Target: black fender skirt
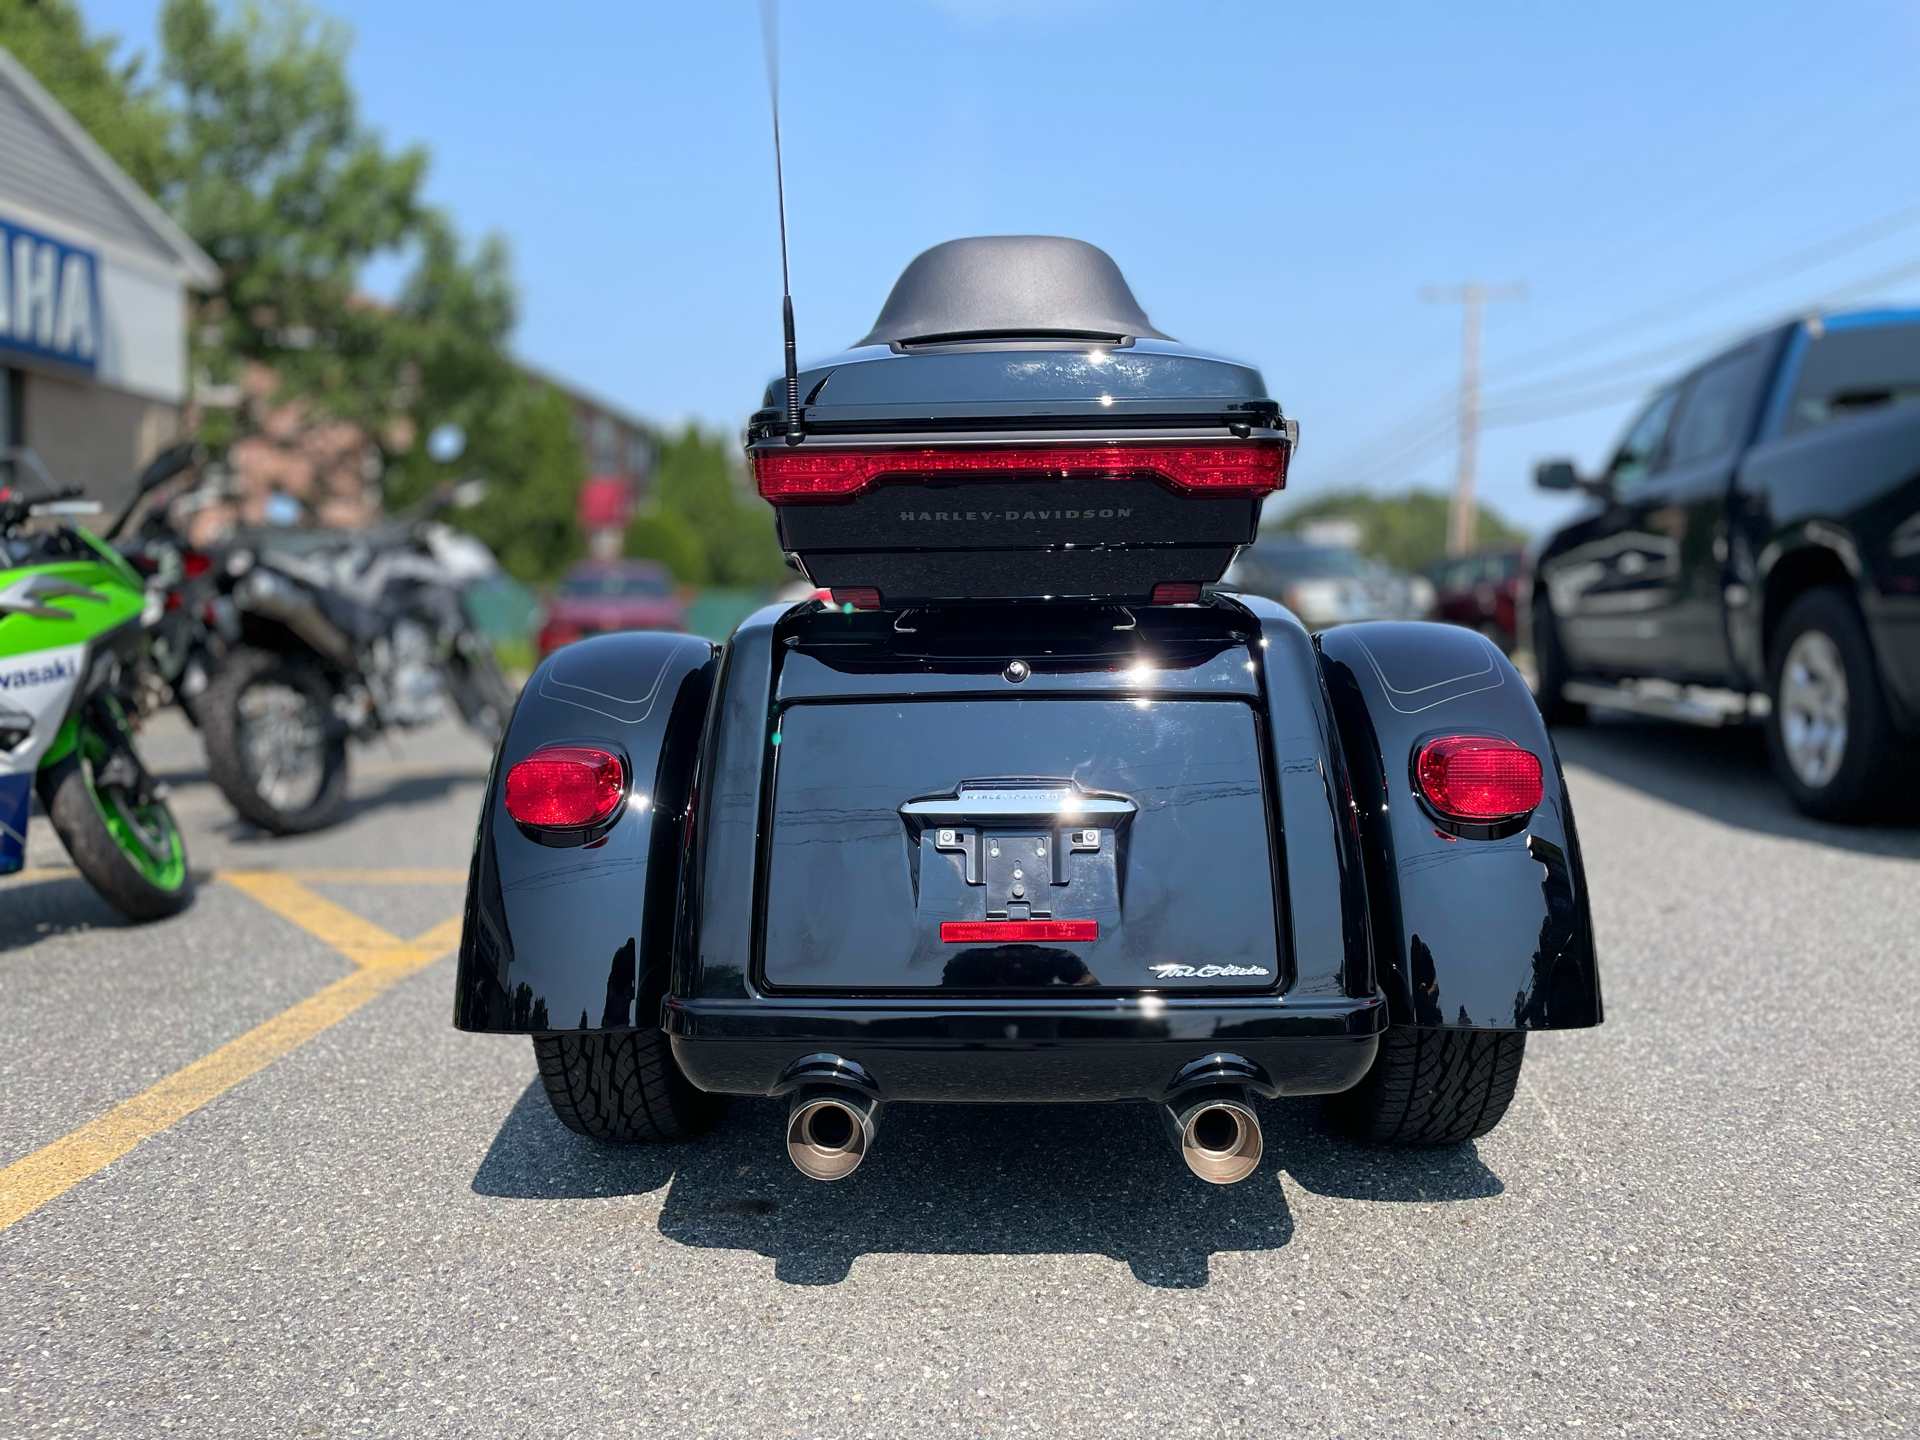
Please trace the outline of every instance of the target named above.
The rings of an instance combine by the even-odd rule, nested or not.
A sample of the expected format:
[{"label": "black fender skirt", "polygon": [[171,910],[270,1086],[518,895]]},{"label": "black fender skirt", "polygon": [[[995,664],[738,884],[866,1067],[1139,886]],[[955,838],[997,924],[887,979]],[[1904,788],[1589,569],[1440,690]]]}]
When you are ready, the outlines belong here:
[{"label": "black fender skirt", "polygon": [[[1483,1029],[1563,1029],[1600,1024],[1602,1005],[1587,889],[1577,832],[1557,754],[1525,683],[1504,655],[1481,635],[1463,628],[1428,623],[1380,622],[1330,629],[1315,637],[1348,764],[1361,836],[1378,975],[1394,1024]],[[1428,810],[1413,781],[1412,756],[1428,739],[1455,734],[1501,736],[1533,752],[1541,762],[1545,789],[1540,805],[1521,825],[1484,827],[1498,838],[1479,838]]]},{"label": "black fender skirt", "polygon": [[[591,638],[560,650],[532,673],[494,760],[471,866],[458,968],[455,1025],[464,1030],[518,1032],[632,1028],[656,1023],[671,963],[680,875],[695,764],[717,663],[715,646],[695,636],[631,631]],[[625,756],[630,794],[610,829],[574,844],[545,843],[522,830],[504,808],[506,771],[539,746],[558,742],[592,743]]]}]

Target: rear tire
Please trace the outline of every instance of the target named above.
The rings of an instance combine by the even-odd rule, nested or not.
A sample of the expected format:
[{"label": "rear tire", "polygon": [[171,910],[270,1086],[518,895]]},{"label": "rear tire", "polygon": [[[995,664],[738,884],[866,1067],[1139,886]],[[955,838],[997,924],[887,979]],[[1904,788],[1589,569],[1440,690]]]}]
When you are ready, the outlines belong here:
[{"label": "rear tire", "polygon": [[1564,685],[1573,678],[1569,662],[1558,635],[1557,622],[1545,592],[1535,594],[1532,604],[1531,640],[1536,676],[1536,701],[1543,720],[1550,725],[1581,725],[1587,723],[1588,713],[1586,705],[1564,699]]},{"label": "rear tire", "polygon": [[1402,1146],[1442,1146],[1459,1144],[1485,1135],[1501,1121],[1515,1093],[1524,1056],[1526,1032],[1392,1026],[1382,1036],[1373,1066],[1355,1088],[1326,1098],[1327,1113],[1333,1128],[1368,1143]]},{"label": "rear tire", "polygon": [[1910,786],[1914,755],[1898,734],[1889,715],[1866,627],[1851,597],[1838,587],[1825,586],[1804,593],[1790,604],[1774,637],[1769,658],[1772,703],[1765,728],[1775,772],[1797,808],[1817,818],[1845,822],[1877,818],[1903,802],[1903,780]]},{"label": "rear tire", "polygon": [[[334,822],[347,796],[348,758],[345,730],[333,714],[334,687],[316,666],[296,656],[248,648],[234,650],[196,702],[210,776],[237,813],[264,831],[281,836],[315,831]],[[280,776],[264,768],[263,750],[268,738],[251,730],[268,722],[249,715],[255,701],[271,696],[290,712],[279,722],[305,736],[301,752],[319,773],[312,787],[302,785],[292,803],[271,793]]]},{"label": "rear tire", "polygon": [[637,1031],[577,1032],[533,1036],[533,1047],[541,1078],[556,1116],[568,1129],[597,1140],[620,1143],[639,1143],[686,1140],[711,1127],[723,1109],[723,1098],[696,1089],[680,1070],[664,1032],[654,1029]]},{"label": "rear tire", "polygon": [[[133,818],[155,831],[168,857],[133,858],[109,826],[106,810],[115,804],[114,796],[97,791],[78,752],[43,770],[37,778],[42,802],[74,865],[110,904],[133,920],[161,919],[179,913],[190,903],[193,889],[183,842],[165,801],[155,798]],[[130,822],[128,815],[115,810],[124,830]],[[129,812],[135,808],[123,798]]]}]

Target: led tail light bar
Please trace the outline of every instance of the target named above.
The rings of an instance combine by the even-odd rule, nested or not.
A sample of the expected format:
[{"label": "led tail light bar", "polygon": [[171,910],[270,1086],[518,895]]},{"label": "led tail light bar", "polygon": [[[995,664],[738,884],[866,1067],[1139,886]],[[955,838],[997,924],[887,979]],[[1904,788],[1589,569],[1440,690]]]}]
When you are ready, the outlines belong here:
[{"label": "led tail light bar", "polygon": [[1290,450],[1284,440],[1234,443],[1064,444],[1029,446],[962,446],[878,448],[809,446],[771,446],[749,452],[759,493],[775,505],[851,498],[884,479],[996,480],[1022,476],[1053,478],[1151,477],[1185,493],[1261,497],[1284,487]]},{"label": "led tail light bar", "polygon": [[1099,927],[1097,920],[949,922],[941,923],[941,940],[946,943],[972,943],[977,944],[1089,942],[1098,940]]}]

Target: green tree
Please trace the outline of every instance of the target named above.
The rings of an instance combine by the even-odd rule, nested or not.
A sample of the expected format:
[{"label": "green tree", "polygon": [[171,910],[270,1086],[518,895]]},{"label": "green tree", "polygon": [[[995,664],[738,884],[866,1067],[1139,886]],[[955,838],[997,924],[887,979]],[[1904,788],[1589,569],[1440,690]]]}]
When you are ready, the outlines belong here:
[{"label": "green tree", "polygon": [[367,261],[420,242],[431,221],[420,195],[428,158],[418,146],[392,155],[359,120],[346,70],[347,30],[293,0],[223,10],[211,0],[168,0],[161,13],[162,71],[174,103],[172,179],[159,192],[168,208],[221,267],[222,285],[200,305],[194,329],[197,363],[219,381],[236,381],[246,360],[270,365],[282,395],[297,394],[329,413],[375,428],[394,410],[395,378],[387,314],[358,296],[358,279]]},{"label": "green tree", "polygon": [[118,38],[111,35],[88,36],[79,7],[71,0],[0,0],[0,41],[73,116],[111,158],[150,194],[161,189],[173,173],[168,139],[169,111],[162,95],[142,78],[143,56],[116,61]]},{"label": "green tree", "polygon": [[662,440],[655,475],[655,492],[661,512],[682,516],[698,540],[713,582],[725,586],[758,587],[777,583],[786,573],[774,530],[771,508],[756,496],[748,496],[736,485],[733,458],[738,448],[720,435],[711,435],[690,424],[677,434]]},{"label": "green tree", "polygon": [[558,577],[584,549],[575,514],[578,492],[586,477],[585,462],[573,433],[571,409],[565,396],[543,382],[519,375],[502,396],[499,413],[481,434],[460,471],[477,474],[490,481],[486,498],[476,509],[456,515],[457,522],[489,545],[509,573],[527,581],[549,581]]},{"label": "green tree", "polygon": [[[514,366],[506,347],[516,316],[507,249],[498,238],[487,238],[468,258],[442,217],[428,211],[419,223],[420,255],[394,307],[385,316],[381,348],[387,373],[401,375],[411,443],[391,458],[386,475],[388,501],[405,506],[448,479],[476,477],[488,481],[487,497],[476,509],[449,517],[488,543],[508,571],[524,581],[554,580],[583,549],[575,512],[585,470],[565,396]],[[424,436],[441,423],[458,423],[467,434],[466,451],[451,465],[439,466],[426,455]]]},{"label": "green tree", "polygon": [[655,560],[667,566],[681,584],[698,585],[709,583],[711,578],[704,549],[693,526],[679,513],[662,508],[635,517],[625,533],[623,552],[628,557]]},{"label": "green tree", "polygon": [[[238,382],[255,363],[275,378],[273,401],[301,399],[314,420],[339,416],[381,440],[387,452],[387,498],[404,506],[441,481],[478,475],[490,481],[484,504],[451,517],[489,542],[509,571],[529,581],[553,578],[581,550],[574,509],[584,470],[565,398],[519,371],[507,353],[516,307],[506,247],[496,238],[465,251],[447,218],[421,200],[427,155],[418,147],[393,153],[360,121],[346,69],[348,31],[295,0],[165,0],[158,84],[142,80],[140,59],[116,65],[113,37],[89,37],[74,0],[0,0],[0,43],[6,43],[136,179],[152,191],[222,269],[220,288],[197,302],[192,333],[194,369],[215,382]],[[407,255],[415,262],[395,303],[375,304],[356,288],[367,262],[383,255]],[[247,402],[202,417],[202,438],[216,448],[259,426],[264,407]],[[424,455],[424,435],[446,420],[462,424],[470,440],[457,466],[437,467]]]},{"label": "green tree", "polygon": [[[1361,529],[1361,550],[1407,572],[1418,571],[1445,558],[1449,499],[1444,494],[1414,489],[1394,496],[1354,491],[1328,493],[1287,509],[1275,524],[1289,529],[1308,519],[1337,517],[1354,520]],[[1528,536],[1525,531],[1510,524],[1489,507],[1480,506],[1477,517],[1477,547],[1483,549],[1522,544]]]}]

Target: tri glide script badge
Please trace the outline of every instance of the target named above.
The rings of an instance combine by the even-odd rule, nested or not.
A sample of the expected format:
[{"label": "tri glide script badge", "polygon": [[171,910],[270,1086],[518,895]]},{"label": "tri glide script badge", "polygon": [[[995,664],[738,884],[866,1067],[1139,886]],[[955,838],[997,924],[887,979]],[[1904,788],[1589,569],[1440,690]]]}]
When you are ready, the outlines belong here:
[{"label": "tri glide script badge", "polygon": [[1270,972],[1266,967],[1210,964],[1197,967],[1183,964],[1160,964],[1149,967],[1155,975],[1162,979],[1179,978],[1254,977],[1268,976]]}]

